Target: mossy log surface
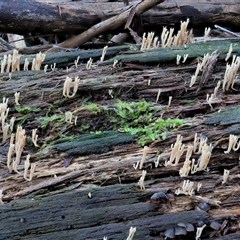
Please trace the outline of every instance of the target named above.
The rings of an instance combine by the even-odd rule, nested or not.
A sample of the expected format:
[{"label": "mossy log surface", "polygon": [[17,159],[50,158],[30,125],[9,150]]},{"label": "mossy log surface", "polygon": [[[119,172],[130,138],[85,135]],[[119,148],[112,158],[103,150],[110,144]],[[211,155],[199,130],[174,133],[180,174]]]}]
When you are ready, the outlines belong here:
[{"label": "mossy log surface", "polygon": [[[235,81],[234,89],[225,92],[220,88],[217,93],[217,97],[212,103],[213,110],[206,101],[206,95],[213,93],[218,81],[223,81],[226,63],[221,57],[206,84],[198,92],[200,77],[190,89],[189,85],[191,77],[195,72],[196,64],[192,59],[176,67],[175,60],[164,63],[160,66],[126,62],[113,68],[111,64],[103,66],[94,63],[91,69],[87,70],[84,61],[75,66],[73,59],[68,71],[57,66],[56,70],[42,71],[24,71],[1,74],[0,96],[9,98],[8,106],[10,107],[8,118],[16,117],[15,132],[17,125],[22,125],[26,132],[27,140],[18,170],[21,174],[9,173],[7,166],[7,157],[9,146],[9,141],[0,145],[0,188],[3,192],[3,205],[0,205],[1,213],[0,239],[101,239],[105,236],[109,239],[126,239],[130,226],[137,227],[135,239],[164,239],[163,232],[170,227],[186,221],[195,225],[195,232],[180,239],[195,239],[196,228],[201,219],[206,226],[200,239],[238,239],[240,234],[239,228],[240,220],[239,203],[240,199],[239,178],[239,150],[226,153],[230,134],[240,135],[239,105],[240,99],[238,77]],[[132,166],[142,159],[143,147],[137,144],[137,137],[123,132],[114,125],[105,109],[113,110],[117,99],[130,103],[145,100],[152,103],[154,108],[159,110],[151,119],[180,117],[184,122],[183,126],[167,133],[166,139],[153,140],[147,143],[149,151],[143,167],[147,172],[144,191],[137,185],[143,171]],[[193,144],[195,133],[206,137],[213,148],[208,170],[191,174],[185,178],[179,177],[179,170],[183,165],[185,153],[177,166],[163,166],[171,154],[171,144],[175,143],[178,134],[182,135],[184,145]],[[72,78],[79,77],[80,81],[76,95],[70,99],[63,97],[63,86],[67,75]],[[203,187],[192,196],[176,195],[175,191],[182,186],[184,180],[193,180],[195,191],[199,182]],[[31,154],[30,162],[37,164],[32,181],[25,181],[23,177],[24,163],[27,154]],[[76,125],[65,122],[65,111],[72,111],[77,119]],[[157,192],[163,192],[169,200],[153,202],[150,197]],[[30,137],[34,127],[38,130],[38,147],[33,146]],[[211,208],[207,211],[196,210],[198,203],[207,201]],[[216,233],[210,226],[211,221],[217,221],[223,226]],[[224,168],[231,171],[227,183],[222,184]],[[14,94],[17,90],[21,93],[18,108],[14,103]],[[226,42],[221,48],[225,55],[230,43]],[[86,107],[92,103],[96,104],[97,110],[90,110]],[[169,96],[172,96],[172,103],[168,106]],[[194,154],[193,158],[199,159],[199,154]],[[210,51],[220,50],[217,46]],[[159,166],[154,165],[159,158]],[[65,166],[65,159],[70,160]],[[54,58],[48,63],[53,64]],[[161,93],[158,99],[159,88]],[[92,196],[88,198],[89,191]],[[175,50],[165,49],[170,52]],[[237,54],[237,48],[233,49]]]},{"label": "mossy log surface", "polygon": [[171,61],[179,55],[183,58],[184,55],[188,55],[188,58],[192,59],[198,56],[203,56],[204,54],[211,53],[215,51],[220,54],[220,58],[225,58],[227,53],[229,49],[231,42],[233,46],[233,54],[239,55],[239,51],[240,41],[238,40],[224,40],[220,41],[218,40],[216,41],[202,42],[191,44],[187,44],[183,46],[172,47],[171,49],[167,48],[161,48],[155,49],[151,51],[147,50],[148,51],[142,51],[138,53],[134,52],[130,53],[122,54],[109,61],[106,61],[106,63],[113,62],[115,59],[121,62],[125,63],[129,62],[138,63],[160,63],[164,62]]}]

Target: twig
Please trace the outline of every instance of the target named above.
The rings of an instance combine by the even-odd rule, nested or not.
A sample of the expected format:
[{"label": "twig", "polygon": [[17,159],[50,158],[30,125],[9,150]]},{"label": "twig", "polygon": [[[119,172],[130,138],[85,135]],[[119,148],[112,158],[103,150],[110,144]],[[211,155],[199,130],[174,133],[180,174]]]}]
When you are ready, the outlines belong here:
[{"label": "twig", "polygon": [[[67,48],[78,47],[80,46],[94,37],[104,32],[115,29],[123,25],[127,21],[132,8],[135,8],[134,14],[139,16],[140,15],[144,12],[157,5],[160,3],[164,2],[164,0],[156,0],[154,1],[143,1],[139,3],[138,3],[134,6],[130,7],[126,10],[120,14],[116,16],[110,18],[93,26],[84,32],[59,44],[57,45],[60,47]],[[56,51],[57,49],[54,47],[46,51],[49,52]]]},{"label": "twig", "polygon": [[233,32],[229,30],[227,30],[227,29],[222,27],[218,25],[214,25],[214,27],[222,31],[230,34],[239,38],[240,38],[240,35]]}]

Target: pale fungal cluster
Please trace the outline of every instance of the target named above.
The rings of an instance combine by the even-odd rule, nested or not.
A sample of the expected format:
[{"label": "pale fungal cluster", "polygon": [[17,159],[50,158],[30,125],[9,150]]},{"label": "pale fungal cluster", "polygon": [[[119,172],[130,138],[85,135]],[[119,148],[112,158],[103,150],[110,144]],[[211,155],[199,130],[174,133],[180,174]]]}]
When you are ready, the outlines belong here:
[{"label": "pale fungal cluster", "polygon": [[[24,179],[27,181],[32,181],[34,170],[35,172],[36,164],[30,164],[30,155],[28,154],[25,161],[24,166]],[[29,167],[31,167],[30,170],[29,176],[28,178]]]},{"label": "pale fungal cluster", "polygon": [[193,194],[194,196],[194,190],[193,185],[194,187],[194,182],[192,182],[189,180],[184,180],[183,182],[182,189],[178,188],[175,192],[176,195],[183,194],[192,196]]},{"label": "pale fungal cluster", "polygon": [[161,36],[161,43],[163,48],[167,47],[176,46],[180,46],[188,43],[192,43],[194,41],[193,39],[193,35],[192,30],[188,31],[187,30],[188,25],[189,23],[189,19],[185,20],[187,21],[181,21],[181,24],[180,29],[177,34],[178,35],[173,36],[174,29],[172,27],[169,32],[166,27],[164,27]]},{"label": "pale fungal cluster", "polygon": [[70,111],[66,111],[65,114],[65,122],[71,124],[75,123],[73,124],[76,125],[77,123],[77,117],[76,115],[73,123],[72,119],[73,121],[73,113]]},{"label": "pale fungal cluster", "polygon": [[[207,144],[207,138],[201,137],[197,137],[197,133],[196,132],[193,145],[188,145],[185,160],[183,166],[179,171],[180,176],[183,177],[187,177],[191,170],[191,174],[193,174],[199,171],[203,171],[208,169],[207,168],[211,155],[212,150],[212,146]],[[181,135],[177,135],[177,138],[175,143],[171,145],[171,153],[169,161],[165,161],[165,166],[177,166],[181,157],[185,151],[185,146],[186,145],[182,144],[182,139],[183,139]],[[199,154],[201,154],[196,164],[195,163],[195,159],[190,160],[192,153]]]},{"label": "pale fungal cluster", "polygon": [[143,34],[141,47],[140,50],[149,50],[151,48],[158,48],[159,46],[159,44],[158,37],[155,37],[154,39],[154,32],[150,32],[149,34],[148,32],[146,37],[146,33]]},{"label": "pale fungal cluster", "polygon": [[209,28],[205,28],[204,35],[204,42],[206,42],[208,37],[209,37],[209,35],[211,30],[210,26]]},{"label": "pale fungal cluster", "polygon": [[[179,65],[180,64],[181,56],[182,55],[177,55],[176,60],[176,64]],[[182,63],[185,63],[188,57],[188,54],[184,54]]]},{"label": "pale fungal cluster", "polygon": [[206,99],[207,102],[211,108],[212,111],[213,109],[213,108],[212,104],[215,99],[217,99],[217,93],[221,85],[221,81],[218,81],[217,85],[214,89],[214,93],[210,94],[212,95],[207,94]]},{"label": "pale fungal cluster", "polygon": [[232,59],[232,61],[231,65],[227,63],[226,67],[226,71],[225,71],[223,83],[222,88],[224,93],[230,89],[230,86],[233,91],[234,89],[233,87],[237,72],[239,68],[240,64],[240,57],[236,57],[236,55],[234,55]]},{"label": "pale fungal cluster", "polygon": [[[27,156],[24,166],[25,166],[25,169],[23,174],[19,172],[18,167],[20,163],[22,154],[23,153],[23,149],[26,143],[26,137],[25,130],[20,126],[18,126],[17,129],[16,134],[13,133],[11,134],[10,141],[9,149],[7,155],[7,167],[10,173],[14,172],[23,175],[24,179],[31,182],[36,165],[32,165],[30,163],[30,155]],[[4,98],[2,103],[0,103],[0,120],[2,127],[2,132],[3,136],[2,143],[6,142],[7,138],[8,138],[9,130],[12,132],[15,120],[15,117],[12,117],[9,122],[9,125],[6,120],[7,120],[8,115],[9,111],[8,104],[8,99]],[[32,132],[32,139],[34,146],[38,146],[37,142],[38,136],[36,133],[38,129],[33,129]],[[19,96],[19,94],[15,94],[15,99],[15,103],[17,103],[19,99],[16,100]],[[30,172],[28,175],[28,170],[30,166],[31,166]]]},{"label": "pale fungal cluster", "polygon": [[6,122],[8,115],[9,111],[8,104],[8,99],[4,98],[3,97],[3,101],[4,102],[0,103],[0,119],[2,134],[3,134],[2,143],[6,142],[8,136],[9,128],[12,132],[13,128],[14,122],[15,121],[15,117],[13,117],[11,118],[9,123]]},{"label": "pale fungal cluster", "polygon": [[42,64],[45,59],[46,55],[47,54],[44,54],[40,52],[39,52],[33,60],[32,62],[32,66],[31,70],[40,70]]},{"label": "pale fungal cluster", "polygon": [[93,60],[94,59],[90,58],[87,63],[86,68],[88,70],[90,70],[92,66]]},{"label": "pale fungal cluster", "polygon": [[210,55],[209,53],[205,54],[204,55],[202,61],[197,64],[197,67],[195,73],[191,78],[190,84],[189,87],[191,88],[195,83],[197,79],[198,74],[203,71],[204,67],[207,66],[208,62],[209,61],[210,61],[212,57],[217,53],[215,52],[214,52]]},{"label": "pale fungal cluster", "polygon": [[[10,144],[7,156],[7,166],[10,174],[14,171],[14,172],[19,174],[22,175],[17,169],[20,163],[21,159],[22,152],[26,142],[26,137],[25,130],[20,126],[18,126],[16,134],[16,138],[14,133],[13,135],[12,133],[10,140]],[[23,176],[25,180],[30,181],[32,180],[34,171],[35,171],[36,165],[34,164],[30,164],[30,155],[28,154],[25,161],[24,166],[24,171]],[[36,141],[37,141],[36,129],[34,129],[33,132],[32,137],[32,141],[38,146]],[[11,160],[14,154],[15,152],[15,159]],[[29,167],[31,167],[29,173]],[[14,144],[14,140],[15,138],[15,143]]]},{"label": "pale fungal cluster", "polygon": [[[12,56],[11,54],[7,55],[4,55],[3,60],[1,62],[1,73],[7,72],[7,73],[11,71],[11,72],[20,71],[20,57],[17,50],[16,51],[14,48]],[[5,69],[6,66],[6,71]]]},{"label": "pale fungal cluster", "polygon": [[[80,80],[79,77],[75,77],[74,82],[73,82],[72,78],[71,78],[67,76],[65,82],[64,81],[63,92],[63,96],[67,98],[73,98],[75,95],[78,89],[79,84]],[[70,92],[70,91],[72,87],[73,84],[73,91],[71,95]]]},{"label": "pale fungal cluster", "polygon": [[236,151],[240,148],[240,140],[238,143],[238,138],[239,140],[238,136],[231,134],[229,136],[229,142],[228,149],[225,151],[224,152],[225,154],[230,153],[231,150]]},{"label": "pale fungal cluster", "polygon": [[[26,142],[26,138],[25,131],[21,126],[18,126],[15,138],[14,134],[11,135],[9,152],[8,153],[7,165],[10,173],[13,171],[19,173],[17,169],[17,168],[20,163],[22,153]],[[15,160],[12,161],[13,150],[15,150],[15,154],[16,154]],[[14,142],[14,137],[15,139],[15,145]]]},{"label": "pale fungal cluster", "polygon": [[136,227],[132,227],[132,225],[129,230],[129,234],[126,240],[132,240],[134,236],[136,231]]},{"label": "pale fungal cluster", "polygon": [[[13,54],[4,55],[3,60],[1,60],[1,73],[7,72],[6,73],[10,72],[20,71],[20,57],[19,53],[15,48],[13,51]],[[46,54],[39,52],[33,60],[31,70],[40,70],[42,64],[45,59]],[[29,62],[27,58],[25,58],[23,70],[26,71],[27,71],[29,66]]]},{"label": "pale fungal cluster", "polygon": [[[191,32],[187,31],[187,27],[189,23],[189,19],[186,20],[188,21],[181,21],[181,24],[180,29],[177,34],[178,35],[173,36],[174,30],[174,28],[170,28],[169,32],[165,26],[163,29],[161,35],[161,47],[163,48],[175,46],[178,46],[193,42],[193,34],[191,29]],[[154,37],[154,32],[149,32],[146,37],[146,33],[143,34],[141,47],[140,50],[148,50],[152,48],[159,48],[160,44],[158,38],[159,37]]]},{"label": "pale fungal cluster", "polygon": [[176,141],[174,145],[172,143],[171,147],[172,151],[171,152],[170,159],[169,161],[165,161],[165,166],[171,165],[169,166],[174,166],[178,165],[180,158],[182,155],[185,149],[184,150],[185,145],[183,144],[182,143],[182,137],[181,135],[177,135],[177,137]]}]

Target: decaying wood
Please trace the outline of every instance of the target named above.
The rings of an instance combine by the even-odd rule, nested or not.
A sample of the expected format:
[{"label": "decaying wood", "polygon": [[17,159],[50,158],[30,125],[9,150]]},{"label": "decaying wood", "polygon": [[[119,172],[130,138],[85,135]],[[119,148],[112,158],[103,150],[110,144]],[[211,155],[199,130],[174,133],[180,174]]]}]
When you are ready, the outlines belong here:
[{"label": "decaying wood", "polygon": [[[90,28],[86,31],[78,35],[59,44],[60,47],[68,48],[81,46],[83,44],[94,37],[95,37],[104,32],[105,32],[116,29],[122,26],[127,20],[129,16],[134,17],[130,15],[130,14],[138,16],[160,3],[164,2],[164,0],[157,0],[153,1],[143,1],[137,4],[132,8],[130,8],[115,17],[110,18]],[[132,9],[133,11],[135,13],[132,13]],[[50,49],[50,51],[52,50],[54,49]]]},{"label": "decaying wood", "polygon": [[[126,7],[123,2],[111,2],[101,1],[87,2],[53,3],[49,4],[23,0],[20,3],[13,0],[7,2],[3,0],[1,0],[0,19],[0,32],[9,32],[19,34],[26,34],[30,32],[43,34],[46,33],[64,33],[68,34],[75,33],[79,33],[84,31],[103,20],[111,17],[116,16],[139,1],[129,1],[130,5]],[[168,0],[143,14],[142,19],[142,30],[146,32],[150,25],[160,29],[164,26],[171,26],[175,24],[179,24],[179,21],[190,17],[192,27],[202,27],[217,24],[225,26],[230,25],[234,28],[238,28],[240,22],[239,13],[239,5],[233,0],[226,2],[222,0],[209,1],[203,0],[197,2],[176,0],[175,2]]]},{"label": "decaying wood", "polygon": [[[202,239],[237,239],[240,233],[239,228],[240,221],[239,204],[240,199],[239,176],[239,152],[224,153],[228,147],[229,134],[240,135],[239,82],[237,78],[234,85],[235,89],[224,93],[220,87],[212,104],[213,111],[206,101],[206,94],[212,94],[219,79],[222,82],[227,63],[220,58],[206,84],[196,93],[200,79],[190,88],[190,80],[197,66],[192,59],[204,53],[196,52],[190,56],[191,60],[176,67],[175,61],[163,63],[159,66],[138,64],[133,60],[123,60],[113,68],[112,63],[104,66],[93,63],[92,69],[86,69],[85,63],[73,64],[80,52],[54,53],[46,57],[46,63],[51,65],[59,58],[58,68],[46,71],[24,71],[1,74],[0,98],[9,97],[9,117],[17,117],[17,125],[21,124],[26,131],[27,136],[31,136],[32,129],[38,128],[40,148],[36,147],[28,140],[24,149],[22,160],[18,170],[22,174],[25,157],[29,152],[32,156],[30,161],[37,164],[32,181],[25,181],[22,175],[15,173],[9,173],[6,161],[10,141],[0,145],[0,188],[3,194],[0,219],[2,223],[0,229],[2,239],[17,239],[21,238],[36,239],[65,238],[101,239],[105,236],[109,239],[126,239],[131,226],[137,228],[136,239],[163,239],[164,231],[170,227],[174,227],[180,222],[190,222],[195,226],[195,233],[189,233],[185,239],[195,239],[196,228],[200,220],[208,226],[203,231]],[[143,167],[147,172],[144,191],[137,185],[143,171],[132,166],[142,159],[143,147],[137,144],[134,136],[114,131],[104,112],[104,106],[113,107],[115,102],[112,95],[117,99],[130,102],[144,99],[155,104],[153,108],[162,109],[152,118],[184,118],[184,125],[167,134],[166,140],[158,140],[148,143],[150,149]],[[177,134],[182,134],[185,146],[193,143],[195,133],[205,135],[213,148],[208,171],[199,172],[184,178],[179,177],[179,171],[183,164],[185,155],[182,156],[178,165],[165,167],[164,163],[170,158],[171,144],[175,143]],[[65,111],[76,111],[77,125],[62,122],[54,128],[56,121],[52,120],[46,127],[40,127],[42,117],[55,115],[63,120]],[[79,77],[80,83],[75,97],[70,99],[63,97],[63,85],[67,76],[72,78]],[[175,191],[180,188],[186,179],[194,181],[195,196],[176,195]],[[80,128],[83,123],[94,123],[93,130],[103,130],[98,134],[88,135],[88,141],[84,140]],[[219,49],[215,42],[211,47],[205,42],[208,53],[217,50],[225,56],[231,42],[224,42]],[[92,102],[100,106],[99,112],[90,112],[83,108],[85,102]],[[157,50],[156,58],[163,51],[169,52],[169,60],[173,60],[177,50],[184,52],[184,48]],[[163,192],[169,200],[153,202],[150,197],[157,192]],[[119,55],[120,48],[109,49],[109,58],[116,54],[122,59],[127,59],[127,54]],[[21,93],[19,101],[22,111],[15,109],[14,94],[17,90]],[[199,202],[207,202],[211,205],[209,211],[196,210]],[[216,232],[210,228],[211,221],[218,221],[223,228]],[[83,62],[91,56],[100,57],[101,50],[84,54]],[[145,59],[155,51],[139,52],[133,49],[135,54]],[[227,183],[222,184],[224,168],[231,171]],[[238,40],[234,44],[234,54],[238,54]],[[65,158],[71,158],[70,166],[64,166]],[[171,105],[167,107],[169,96],[173,97]],[[198,182],[202,184],[202,188],[196,192]],[[73,66],[66,71],[66,62]],[[155,166],[158,156],[160,165]],[[123,50],[130,50],[127,45]],[[194,158],[198,159],[199,155],[195,154]],[[157,100],[159,89],[161,93]],[[13,228],[14,224],[21,226]],[[131,59],[135,56],[131,53]]]}]

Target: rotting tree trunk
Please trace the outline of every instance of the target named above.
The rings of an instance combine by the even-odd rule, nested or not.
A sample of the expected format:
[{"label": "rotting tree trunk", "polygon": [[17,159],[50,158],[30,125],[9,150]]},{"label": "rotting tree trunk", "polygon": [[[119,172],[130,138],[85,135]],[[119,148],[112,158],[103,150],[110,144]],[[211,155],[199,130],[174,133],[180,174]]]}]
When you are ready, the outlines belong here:
[{"label": "rotting tree trunk", "polygon": [[[239,108],[240,96],[236,90],[225,93],[220,89],[213,103],[214,111],[221,110],[220,113],[208,115],[212,111],[206,100],[206,94],[213,93],[217,80],[223,80],[226,62],[220,60],[207,84],[197,93],[198,81],[191,89],[188,84],[195,71],[195,64],[168,65],[157,67],[130,63],[114,68],[110,65],[104,66],[93,65],[88,71],[83,63],[66,71],[59,68],[45,73],[41,71],[25,71],[1,74],[0,97],[9,97],[9,117],[16,116],[16,123],[26,129],[27,136],[31,136],[31,130],[38,127],[40,149],[32,146],[27,140],[19,170],[22,174],[25,156],[32,153],[31,161],[37,164],[36,171],[31,182],[25,181],[21,175],[15,173],[9,174],[6,162],[9,144],[9,140],[0,146],[1,174],[0,188],[3,192],[3,200],[5,204],[1,206],[1,217],[0,236],[4,239],[31,239],[74,238],[101,239],[105,237],[126,240],[130,226],[137,228],[136,239],[157,239],[168,227],[175,226],[180,222],[190,221],[195,227],[195,232],[186,239],[195,239],[197,222],[201,220],[207,224],[200,239],[209,239],[211,234],[216,239],[238,239],[240,219],[239,206],[239,153],[232,151],[228,154],[223,153],[228,148],[229,134],[240,135],[239,118]],[[115,101],[110,94],[116,98],[129,102],[145,99],[150,102],[155,102],[155,107],[163,110],[153,118],[171,118],[180,117],[184,119],[185,126],[168,133],[166,140],[149,143],[150,150],[143,168],[147,170],[145,185],[146,189],[141,191],[138,184],[142,170],[133,168],[133,164],[141,160],[143,148],[129,138],[130,143],[124,139],[125,135],[118,133],[113,141],[105,132],[95,135],[89,134],[90,142],[80,142],[82,134],[79,130],[83,124],[93,122],[98,131],[105,122],[105,130],[111,130],[111,124],[102,112],[77,111],[77,126],[63,122],[65,112],[82,108],[87,101],[103,106],[113,107]],[[213,148],[208,171],[191,174],[186,178],[180,178],[179,169],[183,166],[184,156],[180,159],[180,165],[164,167],[164,162],[170,159],[171,146],[176,140],[176,135],[181,133],[185,146],[192,144],[195,133],[208,137],[208,142]],[[68,99],[62,96],[63,85],[67,76],[80,78],[79,88],[74,98]],[[184,179],[193,180],[195,189],[198,183],[202,183],[202,187],[194,196],[174,195],[175,191],[182,186]],[[154,202],[150,200],[152,193],[162,191],[169,197],[169,202]],[[194,210],[199,202],[205,201],[204,197],[211,201],[209,212]],[[210,224],[214,219],[223,225],[221,231],[216,233],[210,228]],[[20,110],[15,110],[13,94],[20,91]],[[226,184],[222,184],[223,169],[230,169],[230,175]],[[55,115],[57,119],[52,119],[45,128],[40,117],[50,117]],[[64,167],[63,162],[72,158],[72,162],[68,167]],[[173,97],[171,106],[167,107],[169,95]],[[154,166],[159,154],[160,166]],[[159,88],[162,93],[156,102]],[[239,83],[237,80],[234,86],[238,90]],[[90,191],[93,198],[87,198]],[[56,143],[55,135],[61,144]],[[13,228],[15,223],[21,226]],[[53,64],[53,59],[47,64]],[[237,107],[230,108],[231,104]],[[70,192],[59,193],[66,190]],[[196,153],[195,158],[200,158]]]},{"label": "rotting tree trunk", "polygon": [[[51,66],[55,63],[57,68],[69,66],[67,67],[74,66],[74,62],[79,55],[80,61],[86,63],[91,57],[95,61],[100,65],[106,65],[113,64],[114,60],[118,60],[120,64],[121,63],[164,63],[172,61],[176,61],[176,56],[179,55],[183,57],[186,54],[188,54],[188,61],[208,53],[212,54],[211,53],[215,51],[219,54],[219,59],[224,59],[229,49],[230,44],[233,43],[233,48],[232,55],[238,55],[240,50],[239,49],[240,41],[236,39],[232,39],[224,40],[219,40],[209,41],[205,43],[201,42],[185,45],[187,46],[181,46],[169,48],[162,48],[139,51],[140,46],[130,44],[121,46],[109,47],[106,53],[105,57],[105,61],[99,62],[102,55],[102,49],[86,50],[78,50],[70,52],[65,52],[47,53],[43,65]],[[27,55],[27,59],[31,62],[37,56],[35,55]],[[25,59],[23,54],[20,59],[21,66],[23,66]],[[10,50],[7,54],[11,54]],[[0,60],[4,59],[0,56]],[[21,49],[19,52],[21,53]]]},{"label": "rotting tree trunk", "polygon": [[[72,34],[82,32],[97,23],[119,14],[137,2],[130,1],[130,6],[124,6],[124,2],[101,2],[87,3],[77,2],[58,4],[51,4],[41,3],[29,0],[16,1],[12,0],[7,1],[0,0],[0,31],[8,33],[26,34],[30,32],[43,34],[48,33],[59,33]],[[158,27],[167,26],[175,24],[179,24],[179,21],[190,17],[191,27],[197,27],[212,26],[218,24],[229,27],[237,28],[240,23],[240,6],[233,0],[226,2],[222,0],[209,1],[203,0],[197,2],[189,1],[183,1],[179,0],[175,1],[168,0],[143,14],[142,18],[143,27],[142,31],[146,31],[151,26]]]}]

